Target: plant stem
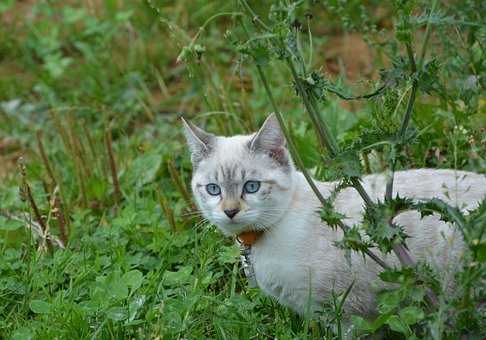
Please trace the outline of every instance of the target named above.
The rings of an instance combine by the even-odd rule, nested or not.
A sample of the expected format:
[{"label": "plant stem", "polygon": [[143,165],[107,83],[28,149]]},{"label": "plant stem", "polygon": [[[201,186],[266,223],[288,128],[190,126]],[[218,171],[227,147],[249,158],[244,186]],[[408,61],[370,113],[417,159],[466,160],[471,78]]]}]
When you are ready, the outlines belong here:
[{"label": "plant stem", "polygon": [[49,237],[48,228],[36,203],[34,198],[29,184],[27,178],[26,168],[22,157],[20,157],[18,163],[19,168],[21,176],[21,185],[20,189],[32,209],[35,219],[39,225],[41,229],[42,233],[41,238],[42,242],[41,246],[47,245],[48,250],[52,253],[52,244]]},{"label": "plant stem", "polygon": [[424,38],[421,50],[421,53],[419,61],[419,70],[422,70],[422,68],[424,61],[426,53],[426,49],[428,44],[428,41],[430,36],[431,20],[430,20],[435,10],[438,3],[438,0],[434,0],[432,4],[432,5],[427,24]]},{"label": "plant stem", "polygon": [[[314,193],[319,200],[323,205],[327,203],[326,200],[315,184],[313,179],[310,175],[305,167],[301,158],[296,148],[291,135],[286,126],[283,118],[277,106],[265,75],[260,65],[257,65],[257,70],[271,104],[288,144],[291,155],[298,168],[300,169]],[[364,252],[384,269],[390,268],[388,264],[382,260],[370,250],[366,249]],[[338,222],[339,226],[344,232],[350,228],[341,221]]]},{"label": "plant stem", "polygon": [[410,44],[406,44],[407,53],[411,66],[411,74],[413,78],[412,83],[412,88],[410,96],[407,105],[406,111],[402,121],[398,136],[398,139],[401,143],[401,140],[404,136],[408,127],[412,115],[414,103],[416,98],[416,94],[418,86],[418,81],[416,75],[417,70],[412,48]]},{"label": "plant stem", "polygon": [[189,207],[194,210],[195,206],[191,198],[191,196],[186,186],[184,181],[182,179],[179,172],[176,167],[173,160],[171,159],[167,161],[167,167],[171,178],[177,189],[188,206]]},{"label": "plant stem", "polygon": [[310,97],[304,87],[298,75],[292,60],[291,61],[291,57],[287,57],[286,61],[291,71],[296,86],[302,98],[307,111],[316,129],[318,139],[323,146],[327,149],[331,156],[331,157],[335,157],[338,153],[338,149],[337,144],[334,140],[326,124],[321,119]]},{"label": "plant stem", "polygon": [[[297,72],[291,57],[289,55],[285,60],[291,71],[296,87],[302,98],[307,111],[316,129],[317,135],[321,145],[325,146],[332,158],[339,154],[339,149],[337,144],[332,137],[326,124],[322,121],[318,112],[317,105],[311,95],[308,94]],[[403,119],[399,135],[399,140],[402,140],[408,126],[411,116],[418,86],[418,79],[414,76],[411,95],[407,105],[407,109]],[[402,266],[411,267],[415,266],[415,262],[410,255],[404,244],[393,245],[393,250],[402,265]],[[375,204],[362,185],[359,178],[353,177],[350,179],[353,186],[359,193],[368,208],[373,208]],[[271,101],[282,129],[285,130],[284,122],[276,106],[265,78],[260,66],[257,65],[258,69],[266,90],[269,95]],[[249,13],[256,19],[253,20],[261,26],[267,31],[271,31],[255,14],[245,0],[240,1]],[[406,47],[411,67],[413,77],[417,70],[412,48],[409,42]],[[395,160],[392,164],[392,174],[391,179],[387,184],[386,193],[390,199],[393,191],[393,181],[395,164]],[[315,186],[311,177],[303,172],[312,189],[320,200],[323,198],[319,191]],[[427,295],[432,305],[436,306],[439,300],[429,288]],[[290,144],[290,133],[283,131]],[[297,154],[294,146],[291,145],[293,156]],[[278,42],[282,48],[285,46],[284,42],[280,40]],[[344,231],[347,226],[340,224],[340,226]],[[299,164],[299,156],[294,160]],[[390,222],[390,228],[395,227]],[[298,165],[304,170],[302,164]]]},{"label": "plant stem", "polygon": [[387,86],[386,84],[382,85],[377,89],[371,93],[366,94],[362,95],[352,96],[346,95],[342,93],[335,89],[327,88],[326,87],[326,91],[330,92],[336,95],[341,99],[350,101],[351,100],[356,100],[369,99],[378,95],[382,93],[383,91]]},{"label": "plant stem", "polygon": [[47,171],[47,173],[52,183],[51,184],[53,188],[57,185],[57,181],[55,177],[44,147],[42,140],[42,133],[39,129],[36,133],[37,143],[38,141],[38,146],[41,157],[42,160]]},{"label": "plant stem", "polygon": [[[286,60],[292,73],[296,85],[303,99],[305,107],[311,118],[316,129],[319,141],[322,146],[327,148],[331,156],[336,156],[338,152],[338,147],[324,121],[322,121],[317,111],[315,103],[312,103],[312,98],[309,98],[305,89],[299,78],[291,57],[287,57]],[[283,132],[289,144],[289,150],[294,160],[297,164],[315,194],[323,205],[327,202],[316,186],[312,178],[307,171],[296,149],[290,134],[286,128],[283,118],[276,104],[266,78],[260,65],[256,64],[259,75],[264,85],[265,89]],[[355,178],[352,183],[368,205],[372,205],[372,201],[360,183],[358,178]],[[240,1],[253,18],[253,22],[261,25],[265,31],[270,31],[269,27],[264,24],[253,11],[245,0]],[[363,251],[382,267],[386,269],[390,268],[387,264],[371,251],[368,249]],[[342,221],[339,221],[340,228],[344,231],[348,228]]]},{"label": "plant stem", "polygon": [[[406,133],[413,112],[413,108],[416,98],[418,86],[417,67],[411,43],[409,41],[406,45],[407,56],[409,60],[412,79],[412,89],[408,100],[405,114],[404,114],[400,129],[396,137],[395,142],[402,143]],[[402,265],[410,267],[415,266],[415,261],[414,261],[402,243],[398,245],[393,246],[393,250]],[[430,33],[430,17],[435,10],[437,4],[437,0],[434,0],[428,22],[421,55],[419,62],[419,71],[421,71],[426,51],[426,48]],[[396,166],[396,158],[392,160],[391,167],[391,175],[386,185],[385,200],[391,201],[393,194],[394,177]],[[438,306],[439,302],[437,297],[431,289],[426,289],[426,296],[432,306]]]},{"label": "plant stem", "polygon": [[[302,97],[307,110],[313,122],[322,145],[326,146],[331,156],[334,157],[338,155],[339,151],[338,145],[332,136],[325,122],[320,117],[315,100],[311,95],[309,96],[302,83],[297,73],[292,61],[290,57],[286,59],[297,87]],[[352,177],[351,180],[353,186],[358,192],[368,207],[375,205],[357,177]]]},{"label": "plant stem", "polygon": [[112,128],[108,127],[105,133],[105,143],[110,167],[114,190],[115,203],[118,203],[122,197],[120,186],[118,179],[118,175],[112,147],[112,138],[111,129]]},{"label": "plant stem", "polygon": [[[406,111],[403,117],[400,129],[396,137],[396,142],[402,143],[412,115],[413,109],[414,104],[418,87],[418,81],[415,74],[417,70],[413,50],[411,44],[407,42],[406,46],[407,54],[409,59],[412,77],[413,77],[411,93],[408,100],[407,104]],[[391,167],[391,175],[387,182],[386,186],[385,199],[391,201],[393,194],[394,175],[396,167],[396,158],[392,160]]]},{"label": "plant stem", "polygon": [[246,0],[240,0],[240,2],[246,10],[250,13],[252,17],[252,21],[255,23],[258,23],[263,29],[267,31],[271,31],[271,30],[259,17],[252,9],[248,4]]}]

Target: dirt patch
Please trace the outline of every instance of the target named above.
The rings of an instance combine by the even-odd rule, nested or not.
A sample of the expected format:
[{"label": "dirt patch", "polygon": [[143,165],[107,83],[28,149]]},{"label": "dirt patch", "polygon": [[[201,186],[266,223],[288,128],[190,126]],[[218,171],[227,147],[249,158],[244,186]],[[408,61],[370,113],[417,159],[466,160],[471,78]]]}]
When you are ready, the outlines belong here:
[{"label": "dirt patch", "polygon": [[324,45],[323,49],[324,61],[327,72],[332,75],[340,75],[343,71],[349,81],[354,81],[373,78],[375,71],[373,65],[373,54],[369,47],[365,42],[360,34],[354,33],[345,34],[331,37],[328,43]]},{"label": "dirt patch", "polygon": [[36,4],[37,0],[17,0],[11,8],[3,13],[0,17],[0,23],[7,25],[18,25],[24,21],[29,20],[33,17],[32,12],[32,7]]}]

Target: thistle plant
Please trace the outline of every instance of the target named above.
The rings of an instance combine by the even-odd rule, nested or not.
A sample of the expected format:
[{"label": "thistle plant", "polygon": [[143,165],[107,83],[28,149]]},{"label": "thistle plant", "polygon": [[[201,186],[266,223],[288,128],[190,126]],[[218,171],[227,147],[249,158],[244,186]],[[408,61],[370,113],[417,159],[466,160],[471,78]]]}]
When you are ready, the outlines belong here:
[{"label": "thistle plant", "polygon": [[[253,9],[246,0],[239,0],[238,4],[247,17],[237,17],[238,26],[243,33],[238,37],[233,34],[227,34],[241,58],[254,65],[273,109],[288,141],[289,149],[298,167],[302,171],[310,186],[322,204],[321,218],[331,227],[342,229],[345,237],[336,245],[350,251],[360,251],[383,267],[385,279],[395,283],[398,276],[410,283],[401,287],[406,291],[420,287],[429,310],[440,310],[443,304],[437,295],[442,291],[425,263],[417,263],[407,247],[407,235],[402,226],[393,222],[394,217],[406,210],[418,210],[424,215],[432,212],[439,213],[443,219],[458,224],[466,240],[477,244],[481,244],[480,238],[473,241],[465,234],[469,228],[464,225],[466,218],[461,211],[437,199],[424,203],[417,204],[410,200],[393,195],[394,174],[400,161],[405,155],[406,146],[417,141],[419,133],[411,124],[416,100],[422,93],[433,94],[445,99],[442,86],[437,84],[439,68],[436,59],[427,60],[427,50],[433,27],[438,23],[438,1],[433,1],[420,17],[413,15],[418,8],[416,1],[395,1],[392,7],[396,16],[393,33],[394,39],[390,45],[394,47],[392,67],[380,71],[381,78],[368,94],[349,95],[330,80],[318,69],[313,69],[311,62],[306,62],[300,31],[302,27],[299,18],[302,14],[303,1],[289,2],[277,2],[271,6],[267,20],[263,20]],[[304,107],[310,120],[321,150],[326,150],[322,155],[323,161],[341,175],[342,187],[351,186],[359,193],[365,205],[364,219],[362,226],[347,226],[342,221],[344,217],[333,210],[331,200],[324,198],[317,188],[303,162],[272,92],[265,70],[273,62],[280,63],[286,66],[290,75],[289,81]],[[343,100],[372,100],[377,111],[392,112],[397,123],[393,124],[387,119],[377,120],[371,131],[364,131],[353,146],[341,147],[320,112],[329,95],[334,95]],[[360,154],[363,149],[384,151],[388,164],[386,170],[388,174],[385,195],[381,201],[374,202],[361,183],[360,177],[363,173]],[[394,318],[390,314],[380,326],[374,326],[374,331],[389,319],[388,325],[394,330],[409,336],[413,333],[408,326],[401,327],[405,316]],[[403,269],[392,270],[372,248],[378,249],[383,254],[393,252],[401,263]],[[425,29],[420,48],[416,48],[415,35],[417,29],[423,25]],[[472,216],[483,216],[481,206]],[[365,241],[358,229],[364,230],[368,237]],[[310,43],[312,39],[310,28],[308,32]],[[409,320],[413,325],[421,320]]]}]

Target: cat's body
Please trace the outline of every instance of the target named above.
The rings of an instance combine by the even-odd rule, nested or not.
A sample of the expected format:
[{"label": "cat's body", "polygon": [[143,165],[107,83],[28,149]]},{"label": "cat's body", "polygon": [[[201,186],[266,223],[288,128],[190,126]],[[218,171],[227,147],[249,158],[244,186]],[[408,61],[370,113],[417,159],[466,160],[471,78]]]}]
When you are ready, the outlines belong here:
[{"label": "cat's body", "polygon": [[[265,292],[301,314],[319,309],[325,301],[330,301],[332,291],[340,293],[346,290],[354,280],[354,285],[345,305],[347,311],[364,315],[371,315],[376,309],[376,293],[386,287],[377,275],[383,270],[376,262],[355,252],[351,252],[351,267],[346,259],[344,251],[334,246],[333,242],[342,239],[342,231],[334,230],[323,223],[315,212],[319,209],[319,202],[301,173],[295,172],[296,187],[290,207],[275,226],[270,230],[265,232],[252,247],[251,258],[258,286]],[[461,171],[421,169],[396,172],[395,177],[394,194],[399,193],[401,197],[411,197],[421,199],[440,198],[449,203],[468,209],[475,208],[486,192],[486,180],[484,176]],[[439,220],[438,216],[428,216],[421,219],[418,212],[407,211],[397,216],[394,221],[403,226],[410,237],[407,241],[407,245],[413,257],[418,260],[426,260],[436,268],[445,281],[452,283],[453,274],[459,264],[463,244],[460,232],[448,224]],[[346,216],[345,223],[350,226],[359,223],[362,217],[364,202],[354,188],[348,188],[338,194],[334,209]],[[384,175],[372,175],[363,177],[363,185],[374,200],[383,200],[386,184]],[[329,195],[337,183],[316,183],[325,197]],[[379,256],[391,265],[399,266],[398,260],[392,252],[386,256]],[[313,302],[309,307],[308,301]]]},{"label": "cat's body", "polygon": [[[344,306],[347,311],[364,315],[372,314],[376,309],[376,293],[385,287],[377,274],[382,270],[374,261],[352,251],[350,267],[343,251],[334,246],[333,242],[342,239],[342,231],[331,229],[321,221],[318,213],[320,204],[302,174],[296,171],[284,146],[285,142],[275,117],[271,116],[257,134],[248,136],[220,137],[209,134],[194,126],[185,125],[186,136],[191,149],[194,169],[192,187],[198,206],[206,218],[215,224],[227,235],[238,235],[249,230],[263,231],[261,237],[252,245],[250,258],[258,286],[266,293],[301,314],[319,310],[333,292],[339,293],[347,289],[354,280],[354,286]],[[418,199],[439,198],[462,209],[473,209],[486,194],[486,176],[454,170],[435,170],[423,169],[396,172],[393,194]],[[421,220],[418,213],[409,211],[397,216],[394,221],[404,227],[410,237],[406,243],[413,257],[418,260],[426,260],[441,273],[444,282],[451,284],[454,270],[458,265],[463,247],[461,234],[451,226],[439,220],[437,216],[428,216]],[[346,216],[344,222],[349,225],[359,224],[363,211],[363,201],[353,187],[339,192],[334,208]],[[383,200],[386,183],[385,175],[371,175],[363,177],[363,185],[373,200]],[[329,196],[337,183],[317,183],[320,190],[325,197]],[[397,258],[392,254],[379,256],[391,265],[399,265]]]}]

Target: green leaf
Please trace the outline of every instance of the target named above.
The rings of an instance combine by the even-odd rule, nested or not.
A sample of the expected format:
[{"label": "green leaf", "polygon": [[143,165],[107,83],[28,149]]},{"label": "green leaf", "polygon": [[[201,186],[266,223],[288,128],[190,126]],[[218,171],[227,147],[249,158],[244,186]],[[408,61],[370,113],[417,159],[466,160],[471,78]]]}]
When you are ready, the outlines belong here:
[{"label": "green leaf", "polygon": [[127,21],[133,14],[133,11],[131,10],[127,10],[125,11],[118,11],[115,16],[115,20],[121,22]]},{"label": "green leaf", "polygon": [[234,263],[238,261],[239,257],[240,251],[236,245],[231,246],[223,247],[218,256],[218,261],[222,264],[230,263]]},{"label": "green leaf", "polygon": [[371,332],[373,331],[373,327],[371,323],[360,316],[352,315],[351,318],[351,320],[354,326],[359,330],[367,331]]},{"label": "green leaf", "polygon": [[421,302],[424,300],[425,294],[425,289],[422,287],[414,287],[414,288],[410,290],[410,292],[409,296],[412,300],[413,301],[417,302]]},{"label": "green leaf", "polygon": [[135,159],[131,165],[129,170],[127,174],[128,178],[129,185],[143,185],[153,181],[154,180],[159,169],[162,161],[160,154],[155,152],[151,153],[144,154]]},{"label": "green leaf", "polygon": [[403,309],[399,312],[400,319],[404,321],[406,324],[411,325],[416,324],[416,323],[424,318],[424,314],[423,310],[417,307],[413,306],[410,306]]},{"label": "green leaf", "polygon": [[386,323],[393,331],[401,333],[406,334],[406,335],[410,333],[408,326],[396,315],[392,315],[386,322]]},{"label": "green leaf", "polygon": [[80,8],[74,8],[69,6],[65,6],[63,9],[63,13],[64,21],[69,24],[73,24],[78,21],[82,19],[86,16],[86,12],[84,9]]},{"label": "green leaf", "polygon": [[139,310],[143,305],[146,299],[146,296],[144,295],[140,295],[142,296],[137,296],[133,298],[129,305],[129,317],[128,321],[130,322],[134,320]]},{"label": "green leaf", "polygon": [[20,228],[25,224],[21,221],[9,219],[8,219],[2,216],[0,216],[0,230],[9,231],[10,231],[16,230]]},{"label": "green leaf", "polygon": [[330,162],[328,171],[336,178],[349,177],[359,177],[362,173],[362,169],[361,162],[357,153],[352,150],[347,150],[342,152],[332,159]]},{"label": "green leaf", "polygon": [[136,270],[132,270],[124,274],[121,279],[126,285],[132,289],[132,291],[138,289],[142,284],[144,279],[143,275],[140,271]]},{"label": "green leaf", "polygon": [[23,327],[16,330],[15,331],[12,335],[11,340],[30,340],[34,338],[34,334],[33,334],[32,330],[27,327]]},{"label": "green leaf", "polygon": [[128,288],[126,283],[122,280],[115,280],[109,285],[109,289],[108,292],[111,296],[111,298],[118,300],[126,298],[128,295]]},{"label": "green leaf", "polygon": [[486,243],[479,243],[475,248],[476,253],[477,251],[477,260],[480,262],[486,262]]},{"label": "green leaf", "polygon": [[32,300],[30,304],[30,308],[34,313],[41,314],[45,314],[49,313],[51,308],[51,304],[42,300]]},{"label": "green leaf", "polygon": [[105,179],[98,178],[93,176],[94,177],[90,177],[87,181],[87,185],[86,189],[88,194],[90,198],[94,198],[99,200],[103,198],[106,194],[109,188],[109,186]]},{"label": "green leaf", "polygon": [[399,307],[400,303],[402,300],[402,298],[399,291],[388,291],[381,293],[379,296],[379,308],[380,312],[384,313],[389,312],[393,310],[398,307]]},{"label": "green leaf", "polygon": [[402,283],[406,281],[414,281],[416,276],[414,270],[411,268],[401,268],[403,269],[395,270],[390,269],[384,271],[379,274],[380,279],[386,282],[397,283]]},{"label": "green leaf", "polygon": [[191,274],[193,269],[192,266],[184,266],[179,269],[179,270],[174,272],[172,271],[166,271],[163,276],[164,283],[167,285],[173,286],[177,286],[190,282]]},{"label": "green leaf", "polygon": [[384,313],[386,314],[381,314],[378,318],[373,321],[372,326],[372,331],[374,332],[380,328],[387,322],[391,315],[391,313]]},{"label": "green leaf", "polygon": [[109,309],[108,309],[106,313],[107,317],[112,320],[116,321],[120,321],[124,320],[128,317],[128,313],[126,308],[124,307],[113,307]]}]

